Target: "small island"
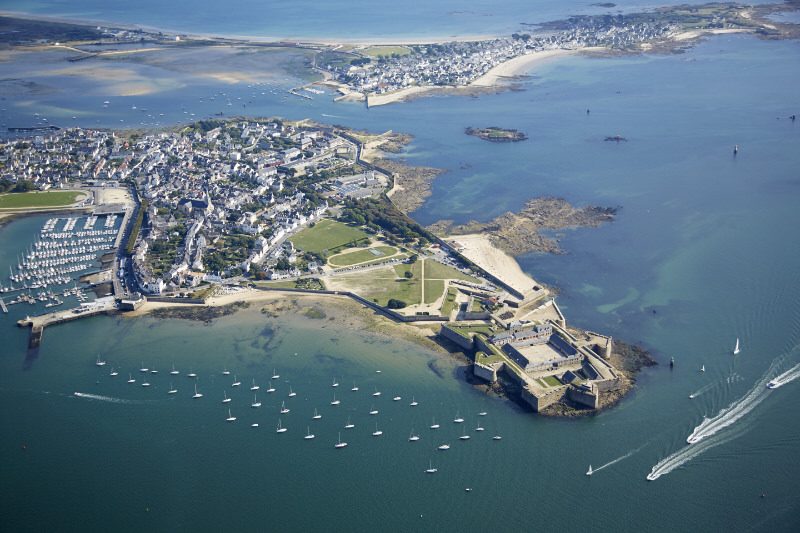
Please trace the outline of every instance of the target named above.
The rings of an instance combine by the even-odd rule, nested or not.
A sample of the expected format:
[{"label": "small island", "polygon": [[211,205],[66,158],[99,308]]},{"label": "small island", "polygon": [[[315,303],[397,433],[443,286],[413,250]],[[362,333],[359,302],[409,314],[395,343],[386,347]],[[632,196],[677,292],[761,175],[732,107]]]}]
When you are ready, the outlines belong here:
[{"label": "small island", "polygon": [[491,142],[518,142],[526,140],[528,138],[526,134],[515,129],[508,129],[491,126],[492,127],[480,128],[467,127],[465,130],[465,134],[476,137]]}]

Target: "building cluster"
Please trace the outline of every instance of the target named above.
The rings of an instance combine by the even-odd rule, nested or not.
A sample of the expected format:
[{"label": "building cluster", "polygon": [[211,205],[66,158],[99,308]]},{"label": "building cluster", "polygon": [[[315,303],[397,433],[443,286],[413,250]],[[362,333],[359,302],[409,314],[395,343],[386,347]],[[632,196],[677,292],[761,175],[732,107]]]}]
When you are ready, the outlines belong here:
[{"label": "building cluster", "polygon": [[365,94],[378,94],[387,93],[414,86],[464,86],[474,81],[494,67],[513,58],[541,51],[561,49],[574,50],[589,47],[601,46],[613,49],[627,49],[644,42],[661,38],[674,28],[667,23],[655,21],[644,21],[628,22],[622,17],[589,17],[572,20],[568,27],[543,35],[515,34],[511,37],[480,41],[444,43],[412,47],[408,55],[395,55],[366,63],[357,60],[355,64],[336,66],[330,65],[326,67],[338,81],[348,86],[350,90]]},{"label": "building cluster", "polygon": [[124,134],[75,128],[27,139],[13,140],[0,145],[0,177],[13,182],[25,179],[38,188],[126,183],[137,192],[143,211],[141,234],[133,249],[130,267],[143,293],[158,294],[169,288],[192,287],[204,280],[234,276],[248,271],[258,277],[275,279],[318,268],[313,258],[298,256],[287,237],[320,218],[334,201],[359,186],[374,187],[374,176],[360,174],[355,165],[356,145],[326,127],[291,125],[277,120],[243,121],[204,121],[181,130],[142,134]]}]

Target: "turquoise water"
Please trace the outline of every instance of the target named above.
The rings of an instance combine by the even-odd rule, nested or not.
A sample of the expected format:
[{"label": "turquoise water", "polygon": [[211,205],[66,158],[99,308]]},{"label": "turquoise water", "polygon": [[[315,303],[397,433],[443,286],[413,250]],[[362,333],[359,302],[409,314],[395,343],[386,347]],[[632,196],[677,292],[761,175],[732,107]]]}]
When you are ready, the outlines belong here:
[{"label": "turquoise water", "polygon": [[630,0],[616,0],[614,9],[593,6],[591,1],[566,3],[556,0],[507,0],[500,2],[485,0],[458,1],[448,0],[395,2],[388,0],[359,0],[337,1],[299,0],[290,2],[277,0],[237,0],[230,2],[179,0],[166,3],[150,0],[136,2],[89,0],[74,2],[62,0],[5,0],[1,9],[67,18],[133,24],[184,32],[286,38],[324,39],[329,38],[379,40],[429,38],[506,34],[525,29],[522,23],[539,23],[563,18],[570,15],[624,12],[635,12],[667,5],[707,3],[703,1],[668,0],[661,2]]},{"label": "turquoise water", "polygon": [[[595,60],[574,57],[545,65],[518,91],[476,98],[438,97],[367,110],[361,105],[267,97],[253,106],[253,113],[314,118],[365,129],[407,131],[416,137],[406,156],[411,162],[450,169],[435,182],[431,199],[414,215],[424,224],[442,218],[486,220],[539,194],[560,195],[573,202],[622,206],[616,221],[599,228],[557,233],[566,255],[520,257],[523,268],[560,290],[559,302],[572,323],[649,346],[662,364],[641,374],[636,391],[614,409],[583,420],[549,420],[521,413],[514,404],[488,398],[459,379],[459,364],[418,347],[356,331],[339,331],[331,321],[269,319],[256,312],[221,319],[209,326],[181,321],[93,319],[48,329],[38,359],[24,372],[26,333],[11,325],[18,311],[2,318],[0,372],[0,448],[8,463],[0,479],[1,513],[10,529],[42,530],[75,523],[89,530],[124,529],[367,530],[381,527],[399,530],[720,530],[794,531],[800,519],[796,494],[800,380],[768,392],[763,381],[800,362],[800,211],[800,130],[785,117],[798,111],[799,44],[728,36],[710,40],[682,55]],[[531,140],[509,146],[483,143],[462,133],[465,126],[492,124],[523,129]],[[685,451],[687,437],[702,420],[747,396],[728,414],[729,425]],[[0,272],[7,271],[5,251],[22,245],[36,219],[21,219],[0,230]],[[248,383],[255,377],[263,388],[274,367],[282,375],[275,398],[259,395],[265,406],[251,410]],[[179,394],[167,396],[170,364],[198,373],[203,400],[191,400],[188,378],[176,378]],[[150,108],[183,105],[196,114],[210,111],[175,92],[137,99]],[[29,98],[27,106],[88,106],[84,98],[62,91]],[[458,410],[473,429],[482,410],[486,431],[463,443],[452,419]],[[149,389],[124,382],[143,363],[160,369]],[[659,461],[676,453],[676,468],[650,483],[644,478]],[[357,426],[343,451],[332,447],[348,413]],[[122,103],[98,119],[108,126],[136,115]],[[93,365],[99,352],[121,369],[116,381]],[[246,96],[251,88],[218,84],[202,89]],[[274,433],[281,399],[292,409],[283,419],[288,433]],[[231,394],[235,423],[227,424],[222,390]],[[339,409],[329,405],[334,377],[341,382]],[[230,389],[224,366],[242,378],[242,390]],[[129,403],[72,397],[75,390]],[[436,440],[428,428],[432,416],[443,425]],[[729,355],[737,336],[744,349],[736,359]],[[587,479],[587,464],[596,468],[622,458]],[[628,143],[604,143],[604,136],[627,136]],[[406,441],[412,426],[423,436],[419,443]],[[309,424],[318,437],[309,443],[301,438]],[[324,416],[317,426],[309,419],[316,406]],[[453,446],[447,453],[434,450],[445,439]],[[385,435],[372,438],[376,417]],[[430,459],[440,472],[424,475]],[[369,395],[377,385],[384,392],[378,400]],[[665,363],[672,355],[678,363],[672,372]],[[406,404],[412,395],[421,403],[416,409]],[[375,418],[366,413],[373,404],[381,411]],[[182,121],[181,111],[163,120]],[[290,384],[299,396],[286,398]],[[362,390],[349,392],[354,379]]]}]

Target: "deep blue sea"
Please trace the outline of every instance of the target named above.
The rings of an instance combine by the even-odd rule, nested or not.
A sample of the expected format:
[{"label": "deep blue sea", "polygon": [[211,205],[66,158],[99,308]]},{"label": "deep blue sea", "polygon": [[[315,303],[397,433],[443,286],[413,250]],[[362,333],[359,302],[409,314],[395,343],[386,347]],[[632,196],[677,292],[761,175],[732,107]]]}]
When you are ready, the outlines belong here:
[{"label": "deep blue sea", "polygon": [[[133,126],[151,120],[173,125],[222,111],[312,119],[376,131],[395,130],[415,135],[404,159],[448,170],[435,181],[431,198],[413,215],[424,224],[443,218],[486,220],[540,195],[562,196],[573,203],[620,207],[616,221],[601,227],[555,233],[565,254],[521,256],[523,269],[559,290],[558,300],[571,323],[645,345],[661,364],[640,374],[636,391],[613,410],[578,420],[550,420],[521,412],[513,403],[492,399],[463,382],[456,362],[411,344],[308,319],[270,318],[254,310],[206,324],[102,317],[47,329],[39,357],[24,371],[26,333],[13,325],[22,309],[0,317],[0,449],[5,465],[0,481],[0,516],[5,530],[244,530],[561,531],[796,531],[800,522],[800,504],[795,489],[800,467],[800,379],[770,391],[764,383],[800,361],[800,124],[787,118],[800,111],[800,43],[765,41],[746,36],[718,36],[682,54],[601,59],[570,57],[540,65],[518,90],[474,97],[438,96],[377,108],[331,102],[331,94],[308,100],[287,96],[283,90],[303,82],[290,74],[257,73],[264,79],[235,83],[165,66],[133,62],[91,66],[101,71],[58,78],[51,67],[64,59],[45,54],[0,63],[0,77],[34,81],[40,90],[3,84],[3,122],[18,124],[34,120],[34,113],[85,126]],[[180,2],[148,12],[145,2],[101,18],[210,31],[215,6],[176,16]],[[0,229],[0,274],[26,245],[47,217],[20,218]],[[527,142],[497,145],[463,135],[465,126],[517,127],[529,135]],[[487,31],[516,24],[511,7],[485,4]],[[249,408],[253,378],[264,388],[275,369],[280,375],[274,396],[263,394],[261,410]],[[531,9],[540,21],[589,8],[552,2]],[[92,1],[50,7],[50,11],[88,17],[101,10]],[[160,369],[149,389],[125,381],[143,365]],[[124,97],[116,80],[150,81],[158,89]],[[401,33],[409,18],[397,18],[364,35]],[[116,380],[93,364],[99,352],[122,372]],[[472,15],[445,32],[482,33]],[[188,371],[196,371],[203,400],[193,400]],[[270,27],[250,16],[240,34]],[[480,423],[487,429],[463,443],[457,437]],[[237,421],[229,424],[222,391],[233,397],[230,408]],[[243,380],[241,388],[231,389],[226,367]],[[606,135],[623,135],[627,143],[604,143]],[[465,429],[451,422],[457,411],[466,418]],[[689,447],[685,439],[694,432],[705,438]],[[742,354],[730,355],[736,337],[741,338]],[[167,373],[173,363],[184,373],[175,379]],[[340,432],[350,446],[334,450]],[[434,449],[445,440],[453,446],[445,453]],[[418,31],[438,34],[431,21]],[[650,483],[644,478],[655,468],[660,477]],[[412,427],[423,440],[407,442]],[[590,478],[584,475],[589,463],[598,471]],[[279,417],[288,432],[275,433]],[[179,394],[166,395],[171,379]],[[441,2],[427,9],[455,9]],[[430,460],[439,472],[425,475]],[[372,438],[376,421],[384,435]],[[308,426],[317,439],[303,440]],[[334,390],[342,405],[330,406]],[[342,429],[349,416],[356,428]],[[336,35],[311,25],[319,35]],[[316,407],[324,418],[310,420]],[[292,411],[278,414],[283,401]],[[443,427],[429,430],[434,417]]]}]

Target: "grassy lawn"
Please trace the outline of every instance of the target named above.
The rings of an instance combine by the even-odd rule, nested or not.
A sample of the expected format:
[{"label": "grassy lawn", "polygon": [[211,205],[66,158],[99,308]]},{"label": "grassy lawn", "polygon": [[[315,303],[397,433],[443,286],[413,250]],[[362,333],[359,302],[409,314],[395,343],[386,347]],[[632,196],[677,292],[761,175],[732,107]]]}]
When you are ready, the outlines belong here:
[{"label": "grassy lawn", "polygon": [[365,55],[372,57],[385,56],[389,56],[393,54],[397,54],[401,56],[406,55],[410,53],[410,49],[405,46],[371,46],[360,51]]},{"label": "grassy lawn", "polygon": [[318,253],[325,251],[331,252],[335,250],[349,245],[354,241],[359,241],[369,237],[366,233],[359,229],[330,219],[325,219],[316,223],[314,227],[310,227],[301,231],[290,239],[294,243],[295,247],[304,251]]},{"label": "grassy lawn", "polygon": [[541,378],[547,385],[553,387],[557,387],[562,385],[561,381],[559,380],[554,376],[546,376],[542,378]]},{"label": "grassy lawn", "polygon": [[473,277],[465,274],[451,267],[433,260],[427,260],[425,264],[425,279],[455,279],[472,282],[473,283],[480,283],[480,281]]},{"label": "grassy lawn", "polygon": [[16,208],[39,207],[57,207],[66,206],[75,203],[77,199],[82,193],[78,191],[44,191],[42,192],[12,193],[4,194],[0,194],[0,208]]},{"label": "grassy lawn", "polygon": [[444,286],[445,282],[442,280],[425,280],[425,296],[424,303],[429,304],[434,302],[441,297],[444,291]]},{"label": "grassy lawn", "polygon": [[449,316],[452,310],[456,308],[456,297],[458,293],[457,289],[453,287],[449,287],[441,308],[441,316]]},{"label": "grassy lawn", "polygon": [[[333,256],[328,259],[328,263],[333,267],[345,267],[363,263],[367,263],[375,261],[381,261],[397,253],[398,249],[391,246],[375,246],[370,248],[366,249],[347,252]],[[378,252],[373,254],[372,250]]]}]

